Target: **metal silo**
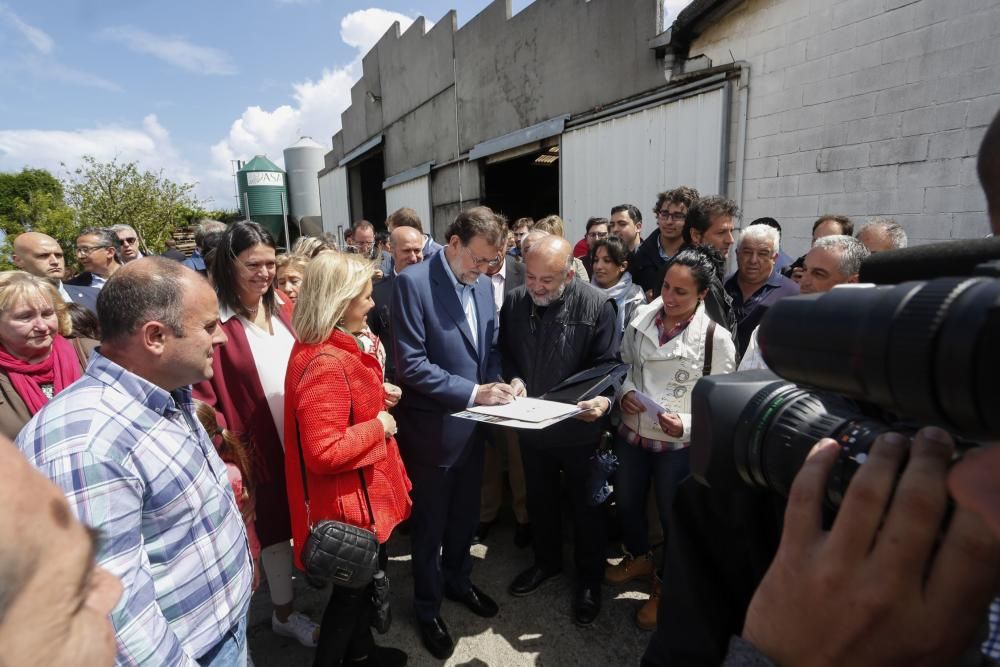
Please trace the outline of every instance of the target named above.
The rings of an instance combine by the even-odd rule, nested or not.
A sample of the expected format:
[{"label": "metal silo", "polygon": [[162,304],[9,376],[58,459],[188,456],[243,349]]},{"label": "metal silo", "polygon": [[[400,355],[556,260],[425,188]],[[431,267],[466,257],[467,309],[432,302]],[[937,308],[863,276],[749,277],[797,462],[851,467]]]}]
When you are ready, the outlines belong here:
[{"label": "metal silo", "polygon": [[325,149],[309,137],[301,137],[296,143],[283,151],[289,197],[289,213],[297,223],[307,216],[320,216],[321,212],[318,173],[325,166],[324,159]]},{"label": "metal silo", "polygon": [[240,169],[237,174],[237,180],[242,212],[244,216],[264,226],[280,244],[288,246],[285,237],[285,214],[288,208],[285,172],[263,155],[257,155]]}]

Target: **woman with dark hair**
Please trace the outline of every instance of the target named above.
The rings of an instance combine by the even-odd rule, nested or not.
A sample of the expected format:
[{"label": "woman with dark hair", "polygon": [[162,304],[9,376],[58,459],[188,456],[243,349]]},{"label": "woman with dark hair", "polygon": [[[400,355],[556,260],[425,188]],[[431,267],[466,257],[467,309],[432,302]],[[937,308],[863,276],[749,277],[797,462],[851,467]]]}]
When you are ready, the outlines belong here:
[{"label": "woman with dark hair", "polygon": [[291,321],[293,301],[274,287],[276,268],[276,242],[266,229],[250,220],[232,223],[222,234],[214,250],[209,274],[219,300],[220,322],[229,342],[215,350],[213,361],[214,377],[195,386],[195,396],[217,410],[221,425],[239,436],[247,446],[256,492],[256,529],[262,548],[261,565],[268,582],[273,606],[272,628],[277,634],[293,637],[305,646],[316,646],[318,627],[308,617],[293,610],[291,527],[288,510],[283,454],[285,370],[295,339]]},{"label": "woman with dark hair", "polygon": [[689,445],[691,434],[690,395],[695,384],[703,375],[734,372],[735,366],[735,348],[728,331],[709,318],[704,303],[716,270],[714,259],[700,247],[684,249],[668,262],[659,298],[638,309],[622,337],[621,358],[630,366],[619,400],[621,421],[616,438],[615,451],[620,463],[615,479],[615,495],[622,526],[625,555],[621,562],[606,569],[605,581],[617,584],[653,574],[653,594],[637,613],[636,622],[643,629],[655,629],[657,604],[663,570],[654,566],[647,530],[646,499],[652,481],[664,536],[668,533],[666,523],[676,488],[689,472]]},{"label": "woman with dark hair", "polygon": [[593,274],[592,284],[601,289],[611,298],[615,300],[617,307],[619,331],[624,331],[626,325],[630,322],[637,307],[647,302],[642,287],[634,283],[631,275],[628,271],[628,254],[622,241],[616,237],[606,237],[595,242],[590,257]]}]

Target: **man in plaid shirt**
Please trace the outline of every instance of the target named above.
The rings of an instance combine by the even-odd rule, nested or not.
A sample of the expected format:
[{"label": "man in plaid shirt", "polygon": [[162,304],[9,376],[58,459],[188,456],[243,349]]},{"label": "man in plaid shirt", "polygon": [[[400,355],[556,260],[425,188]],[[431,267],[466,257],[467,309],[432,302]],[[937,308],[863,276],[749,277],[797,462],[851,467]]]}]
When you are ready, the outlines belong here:
[{"label": "man in plaid shirt", "polygon": [[60,487],[80,521],[101,531],[97,563],[121,579],[125,592],[110,616],[116,633],[117,665],[244,665],[246,661],[245,620],[251,592],[252,566],[245,529],[222,463],[208,437],[194,417],[190,384],[212,376],[213,347],[226,341],[218,323],[218,304],[213,290],[200,275],[167,258],[143,258],[127,265],[107,282],[97,302],[103,345],[93,354],[82,378],[51,400],[21,431],[16,444],[33,465]]}]

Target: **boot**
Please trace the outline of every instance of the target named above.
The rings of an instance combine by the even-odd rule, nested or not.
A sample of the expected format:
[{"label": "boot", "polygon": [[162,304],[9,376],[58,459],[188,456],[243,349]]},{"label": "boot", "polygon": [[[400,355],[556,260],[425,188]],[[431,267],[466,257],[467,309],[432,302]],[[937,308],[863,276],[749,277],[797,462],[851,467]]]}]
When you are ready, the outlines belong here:
[{"label": "boot", "polygon": [[643,630],[652,631],[656,629],[657,625],[657,610],[661,591],[662,579],[654,574],[653,579],[653,586],[651,594],[649,598],[639,609],[636,614],[635,621],[638,627]]},{"label": "boot", "polygon": [[604,582],[613,585],[620,585],[638,578],[652,575],[655,569],[653,558],[651,553],[635,557],[625,549],[625,554],[623,558],[618,564],[606,566]]}]

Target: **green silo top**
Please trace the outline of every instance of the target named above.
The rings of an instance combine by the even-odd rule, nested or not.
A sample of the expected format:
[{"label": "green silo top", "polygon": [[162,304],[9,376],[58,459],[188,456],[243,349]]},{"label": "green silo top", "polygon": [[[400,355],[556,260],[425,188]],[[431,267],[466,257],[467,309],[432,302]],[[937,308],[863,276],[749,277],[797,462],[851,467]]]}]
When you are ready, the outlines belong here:
[{"label": "green silo top", "polygon": [[284,171],[263,155],[257,155],[243,166],[238,172],[273,172],[284,173]]}]

